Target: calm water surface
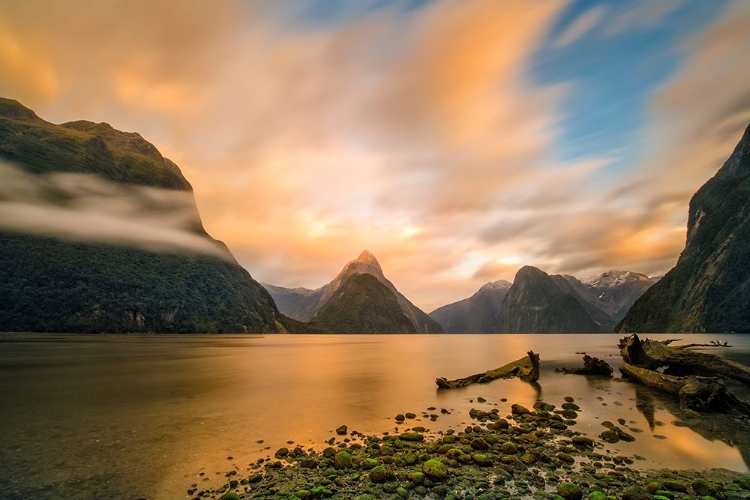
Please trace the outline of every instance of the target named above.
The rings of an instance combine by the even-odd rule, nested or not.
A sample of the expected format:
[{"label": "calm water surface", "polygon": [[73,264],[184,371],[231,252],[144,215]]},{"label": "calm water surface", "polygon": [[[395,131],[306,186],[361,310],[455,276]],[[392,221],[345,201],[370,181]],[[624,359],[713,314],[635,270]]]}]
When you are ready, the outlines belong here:
[{"label": "calm water surface", "polygon": [[[582,408],[575,430],[596,436],[603,420],[627,419],[628,426],[642,429],[634,443],[619,443],[607,449],[647,458],[634,464],[641,467],[699,468],[722,467],[747,472],[748,453],[714,438],[707,439],[684,427],[675,426],[674,404],[657,399],[652,423],[636,406],[636,388],[631,383],[558,374],[554,368],[581,365],[580,350],[619,365],[618,335],[420,335],[304,336],[300,335],[250,336],[98,336],[1,335],[0,340],[0,498],[53,498],[172,499],[187,498],[188,485],[199,482],[202,489],[224,485],[227,470],[245,471],[248,465],[292,441],[300,445],[320,447],[341,423],[365,434],[394,430],[396,413],[414,412],[420,415],[430,406],[451,411],[434,422],[425,419],[420,423],[433,431],[464,427],[470,408],[499,408],[504,416],[513,402],[531,406],[539,397],[558,406],[570,394]],[[513,378],[451,391],[436,391],[435,377],[457,378],[500,366],[524,355],[530,349],[541,354],[542,372],[538,388]],[[724,356],[750,365],[750,335],[722,336],[735,347],[718,351]],[[688,335],[687,342],[707,342],[716,336]],[[475,402],[479,395],[487,399],[485,404]]]}]

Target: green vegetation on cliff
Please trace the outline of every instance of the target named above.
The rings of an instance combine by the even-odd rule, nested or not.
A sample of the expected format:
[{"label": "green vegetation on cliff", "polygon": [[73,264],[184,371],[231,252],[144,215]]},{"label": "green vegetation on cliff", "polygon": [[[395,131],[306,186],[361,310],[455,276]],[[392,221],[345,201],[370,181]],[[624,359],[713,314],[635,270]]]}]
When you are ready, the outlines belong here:
[{"label": "green vegetation on cliff", "polygon": [[[62,239],[29,232],[17,225],[13,230],[0,229],[0,331],[79,332],[256,332],[300,331],[304,326],[281,315],[269,294],[226,251],[225,258],[178,249],[160,252],[102,242]],[[169,191],[180,191],[190,197],[192,189],[176,165],[161,155],[155,147],[137,134],[117,131],[108,125],[81,121],[58,125],[46,122],[15,101],[0,98],[0,159],[11,161],[24,172],[35,177],[54,173],[87,174],[121,186],[146,186]],[[204,231],[193,201],[183,214],[188,226],[179,228],[213,248],[216,242]],[[147,202],[141,204],[139,217],[148,218],[151,210],[159,211]],[[67,201],[54,199],[47,208],[57,206]],[[24,202],[21,192],[12,194],[17,202]]]},{"label": "green vegetation on cliff", "polygon": [[750,332],[750,234],[750,127],[748,127],[733,153],[715,176],[703,185],[693,197],[690,203],[686,246],[675,267],[638,299],[617,328],[623,332]]},{"label": "green vegetation on cliff", "polygon": [[416,333],[415,327],[402,311],[394,293],[372,275],[352,273],[344,279],[341,285],[314,318],[312,324],[336,333]]}]

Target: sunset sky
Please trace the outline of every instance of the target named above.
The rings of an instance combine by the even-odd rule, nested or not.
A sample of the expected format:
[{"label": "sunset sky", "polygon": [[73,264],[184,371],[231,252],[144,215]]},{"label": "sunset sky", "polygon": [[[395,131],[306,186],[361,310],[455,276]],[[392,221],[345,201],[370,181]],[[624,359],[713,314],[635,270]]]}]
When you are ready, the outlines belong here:
[{"label": "sunset sky", "polygon": [[179,166],[193,186],[206,231],[224,243],[258,281],[289,287],[318,288],[365,248],[373,252],[396,287],[425,312],[468,296],[489,280],[511,279],[522,264],[583,278],[612,268],[661,275],[673,266],[685,242],[688,200],[727,158],[750,120],[750,1],[654,0],[608,2],[583,0],[290,0],[286,1],[176,0],[0,0],[0,96],[18,100],[55,124],[78,119],[107,122],[121,130],[139,132]]}]

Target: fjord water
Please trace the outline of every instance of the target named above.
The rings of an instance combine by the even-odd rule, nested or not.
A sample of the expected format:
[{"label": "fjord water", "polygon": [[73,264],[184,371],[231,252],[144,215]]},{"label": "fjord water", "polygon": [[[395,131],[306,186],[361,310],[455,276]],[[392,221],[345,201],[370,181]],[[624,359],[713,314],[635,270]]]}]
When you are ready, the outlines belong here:
[{"label": "fjord water", "polygon": [[[394,430],[396,413],[416,412],[420,424],[434,431],[463,427],[471,421],[467,412],[473,407],[488,410],[496,407],[506,416],[512,402],[530,406],[539,398],[559,406],[565,396],[573,396],[582,409],[574,429],[594,436],[602,431],[601,421],[623,418],[637,430],[636,441],[606,447],[623,455],[645,457],[633,465],[639,467],[700,468],[721,467],[747,472],[747,453],[710,436],[705,438],[685,427],[675,425],[677,410],[669,400],[655,399],[653,429],[635,401],[650,397],[628,382],[555,373],[555,368],[581,365],[580,350],[618,366],[617,335],[317,335],[218,336],[0,335],[0,498],[66,498],[159,499],[188,498],[187,488],[197,482],[200,490],[223,485],[228,471],[237,470],[241,476],[250,464],[290,442],[319,449],[341,423],[368,435]],[[435,377],[456,378],[499,366],[524,355],[530,348],[541,355],[542,373],[537,387],[513,378],[451,391],[437,391]],[[722,336],[734,347],[716,351],[721,355],[743,363],[750,363],[750,336]],[[685,335],[686,342],[707,342],[718,337],[709,335]],[[432,406],[440,416],[435,422],[421,416]]]}]

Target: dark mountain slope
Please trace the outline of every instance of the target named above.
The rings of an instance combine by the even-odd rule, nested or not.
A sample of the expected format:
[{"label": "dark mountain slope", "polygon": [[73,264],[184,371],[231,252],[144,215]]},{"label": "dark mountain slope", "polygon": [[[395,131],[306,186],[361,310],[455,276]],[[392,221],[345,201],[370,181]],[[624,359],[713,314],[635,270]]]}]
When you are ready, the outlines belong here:
[{"label": "dark mountain slope", "polygon": [[316,326],[330,331],[334,333],[416,333],[416,329],[412,323],[402,311],[395,294],[371,274],[363,274],[352,272],[342,280],[341,284],[323,306],[311,323]]},{"label": "dark mountain slope", "polygon": [[509,333],[592,333],[599,332],[600,328],[574,296],[563,292],[551,277],[535,267],[524,266],[517,273],[513,283],[503,302],[503,317],[501,331]]},{"label": "dark mountain slope", "polygon": [[618,327],[621,332],[750,332],[750,195],[750,128],[749,126],[732,154],[715,176],[703,185],[690,201],[686,246],[675,267],[637,300]]},{"label": "dark mountain slope", "polygon": [[[76,242],[18,231],[0,230],[0,331],[100,332],[276,332],[284,329],[283,323],[298,326],[279,313],[270,295],[225,251],[224,258],[186,251],[157,253],[137,248],[102,243]],[[49,124],[15,101],[0,98],[0,158],[11,161],[25,172],[36,175],[59,173],[92,174],[122,186],[144,186],[189,193],[193,190],[176,165],[161,156],[155,147],[136,134],[120,132],[105,124],[78,122],[61,125]],[[205,233],[193,201],[193,207],[186,216],[189,220],[189,230],[200,239],[220,244]]]},{"label": "dark mountain slope", "polygon": [[495,333],[499,331],[499,324],[503,300],[512,284],[504,280],[484,284],[475,294],[468,298],[439,308],[428,315],[438,322],[447,333]]}]

